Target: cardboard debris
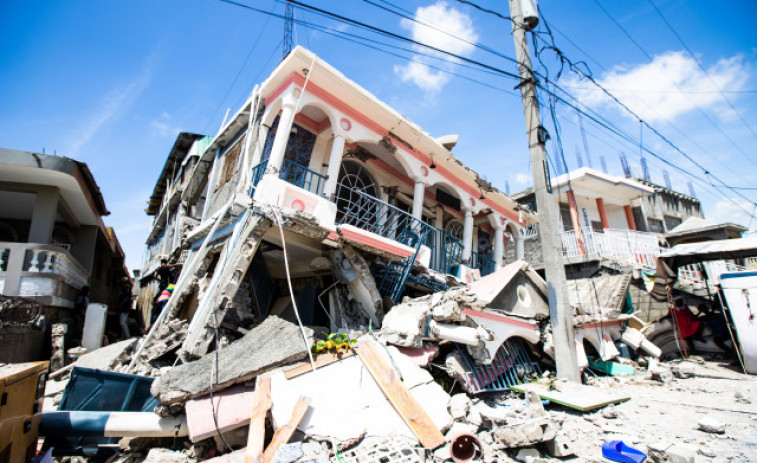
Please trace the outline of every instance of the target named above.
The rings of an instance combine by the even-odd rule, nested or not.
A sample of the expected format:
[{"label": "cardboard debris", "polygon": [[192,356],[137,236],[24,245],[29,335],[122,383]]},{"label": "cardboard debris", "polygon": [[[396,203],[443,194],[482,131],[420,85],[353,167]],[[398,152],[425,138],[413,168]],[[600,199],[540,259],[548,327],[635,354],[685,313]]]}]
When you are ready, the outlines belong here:
[{"label": "cardboard debris", "polygon": [[515,386],[510,386],[513,390],[524,393],[532,391],[537,393],[540,398],[581,411],[591,411],[605,406],[611,404],[616,404],[630,399],[629,395],[621,394],[611,390],[597,388],[580,384],[567,382],[560,382],[559,390],[550,390],[549,384],[537,383],[528,383]]}]

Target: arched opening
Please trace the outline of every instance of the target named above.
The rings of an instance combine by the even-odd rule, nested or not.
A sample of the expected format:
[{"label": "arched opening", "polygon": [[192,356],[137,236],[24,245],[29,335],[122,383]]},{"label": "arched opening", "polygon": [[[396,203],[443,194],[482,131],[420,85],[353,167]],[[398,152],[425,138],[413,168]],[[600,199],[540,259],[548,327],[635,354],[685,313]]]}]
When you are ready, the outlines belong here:
[{"label": "arched opening", "polygon": [[[372,212],[375,206],[366,195],[377,199],[380,195],[379,184],[363,163],[351,160],[344,160],[341,165],[335,193],[335,199],[337,206],[337,222],[347,223],[362,228],[368,228],[364,225],[370,225],[369,221],[373,218]],[[350,215],[345,218],[345,214]]]}]

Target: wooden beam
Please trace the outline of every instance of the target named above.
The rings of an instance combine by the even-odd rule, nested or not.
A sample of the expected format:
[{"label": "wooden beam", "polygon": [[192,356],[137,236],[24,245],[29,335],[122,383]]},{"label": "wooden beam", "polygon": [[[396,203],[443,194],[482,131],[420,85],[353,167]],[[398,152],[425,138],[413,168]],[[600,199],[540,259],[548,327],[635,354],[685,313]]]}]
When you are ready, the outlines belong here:
[{"label": "wooden beam", "polygon": [[268,412],[272,404],[270,391],[271,387],[271,381],[269,376],[258,376],[256,379],[256,385],[253,398],[253,411],[250,423],[248,435],[247,448],[245,456],[245,463],[257,463],[261,461],[263,450],[265,434],[265,420]]},{"label": "wooden beam", "polygon": [[[354,355],[354,351],[350,350],[349,351],[337,353],[333,353],[329,352],[318,354],[315,360],[315,365],[317,369],[337,361],[345,359]],[[309,372],[313,370],[312,366],[310,362],[299,362],[284,370],[287,381],[288,380]]]},{"label": "wooden beam", "polygon": [[293,433],[308,410],[312,399],[309,397],[301,396],[296,403],[289,421],[275,432],[273,438],[263,454],[262,463],[271,463],[274,459],[279,448],[289,441]]},{"label": "wooden beam", "polygon": [[411,394],[407,388],[391,366],[381,354],[377,345],[372,340],[361,344],[355,348],[361,360],[397,412],[425,448],[434,449],[446,443],[445,438],[425,411]]}]

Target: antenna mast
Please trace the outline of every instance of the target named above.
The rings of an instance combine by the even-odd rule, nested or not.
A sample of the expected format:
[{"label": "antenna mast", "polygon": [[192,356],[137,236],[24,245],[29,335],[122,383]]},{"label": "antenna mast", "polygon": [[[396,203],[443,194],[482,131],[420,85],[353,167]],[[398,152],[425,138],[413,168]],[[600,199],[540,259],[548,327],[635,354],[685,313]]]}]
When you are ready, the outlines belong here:
[{"label": "antenna mast", "polygon": [[293,10],[294,6],[291,2],[287,0],[285,7],[284,31],[283,50],[283,58],[285,58],[291,51],[293,47]]}]

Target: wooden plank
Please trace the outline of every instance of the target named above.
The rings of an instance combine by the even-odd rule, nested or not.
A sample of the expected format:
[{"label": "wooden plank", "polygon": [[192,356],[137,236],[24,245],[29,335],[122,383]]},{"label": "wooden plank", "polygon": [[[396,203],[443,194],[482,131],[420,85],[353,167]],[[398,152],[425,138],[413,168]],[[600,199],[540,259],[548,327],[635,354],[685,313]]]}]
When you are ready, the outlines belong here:
[{"label": "wooden plank", "polygon": [[[316,368],[319,368],[354,355],[354,350],[347,351],[337,354],[328,352],[319,354],[318,355],[315,360]],[[299,362],[285,370],[285,376],[288,380],[309,372],[312,371],[312,365],[308,362]]]},{"label": "wooden plank", "polygon": [[372,340],[363,343],[355,348],[361,360],[397,412],[425,448],[434,449],[446,443],[445,438],[407,388],[397,376],[394,370],[380,353],[376,344]]},{"label": "wooden plank", "polygon": [[253,398],[253,411],[250,423],[248,435],[247,448],[245,456],[245,463],[257,463],[261,461],[264,446],[265,430],[265,422],[266,416],[272,405],[270,390],[271,381],[269,376],[258,376],[256,379],[256,386]]},{"label": "wooden plank", "polygon": [[541,383],[528,383],[511,386],[510,389],[524,393],[531,391],[536,392],[540,398],[581,411],[588,411],[600,408],[610,404],[622,402],[630,399],[630,396],[613,391],[604,390],[599,388],[575,383],[565,382],[560,385],[561,390],[549,390],[549,385]]},{"label": "wooden plank", "polygon": [[309,397],[301,396],[296,403],[289,421],[275,432],[271,441],[264,453],[262,459],[262,463],[269,463],[273,461],[279,448],[289,441],[293,433],[308,410],[312,399]]}]

